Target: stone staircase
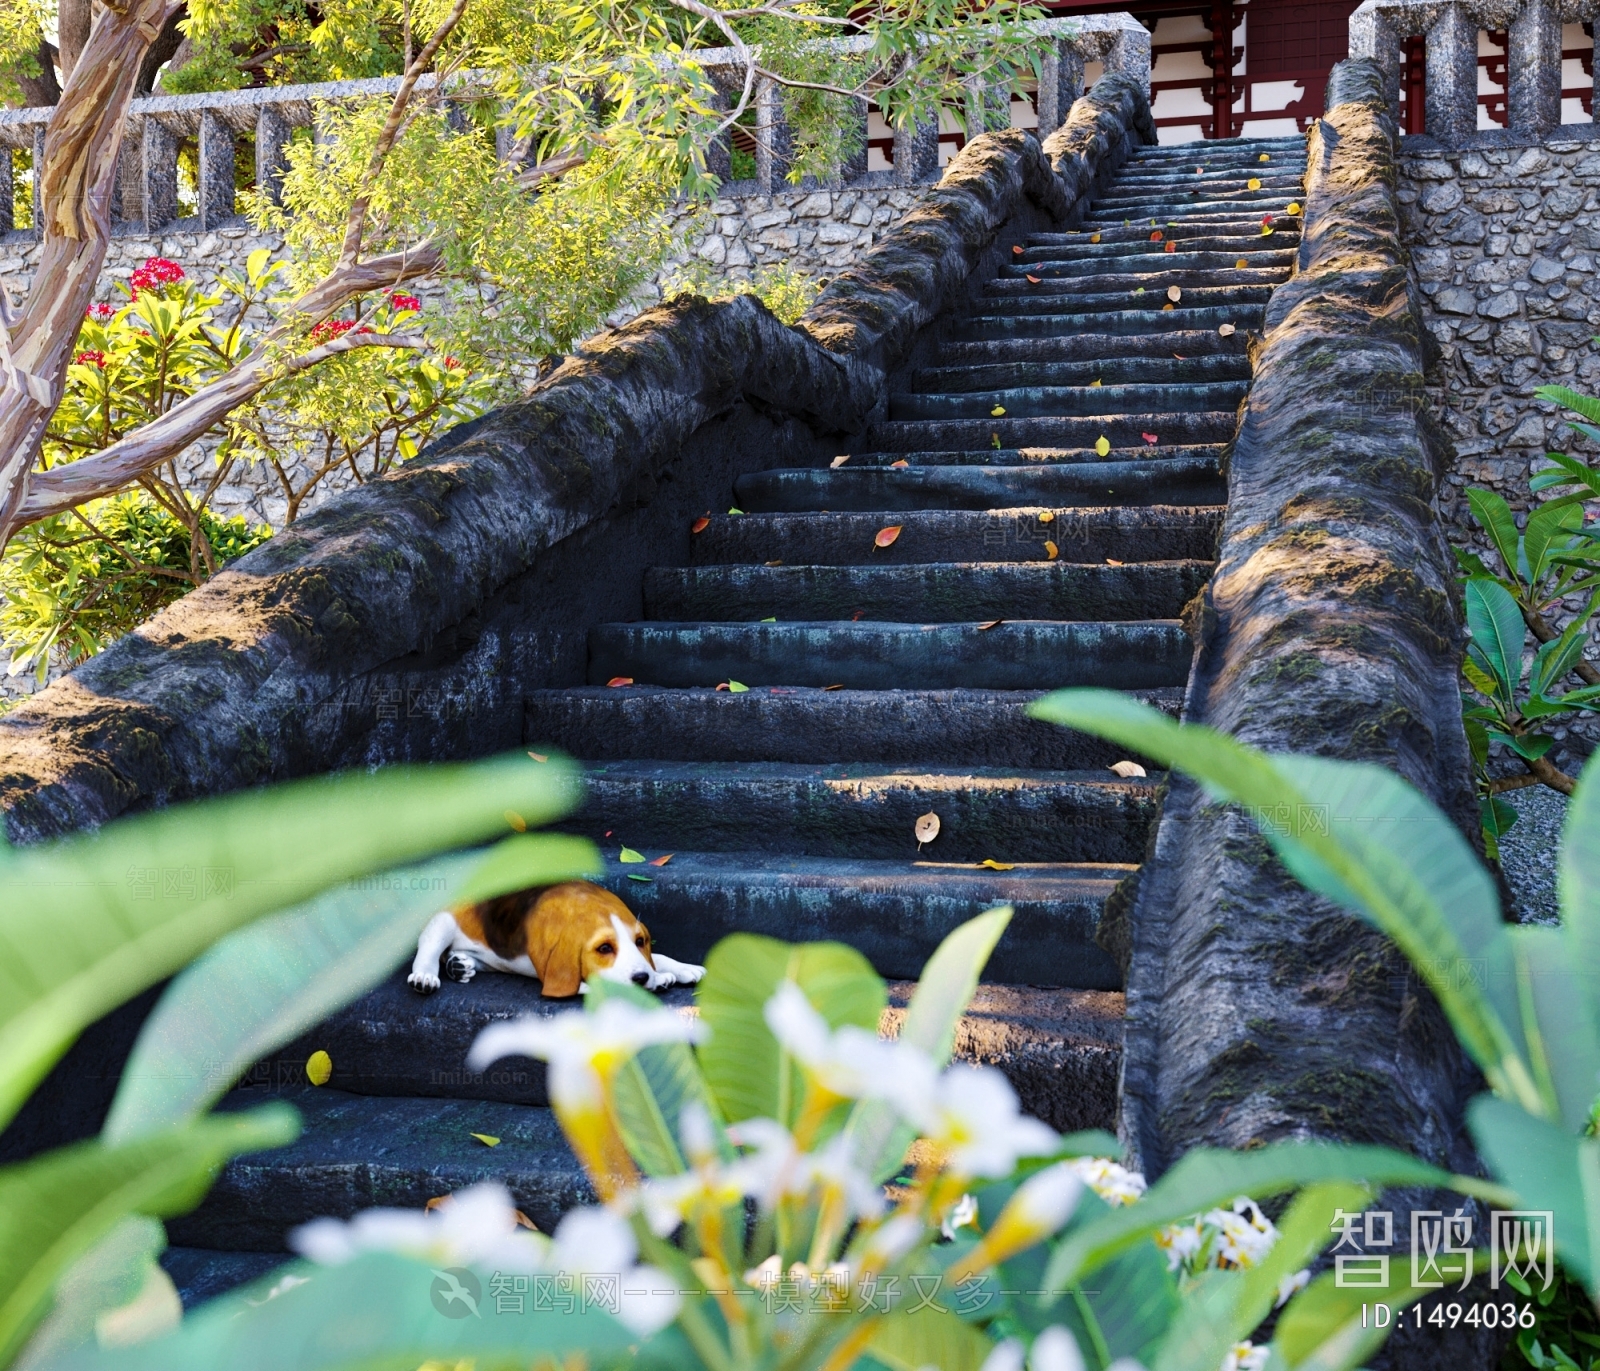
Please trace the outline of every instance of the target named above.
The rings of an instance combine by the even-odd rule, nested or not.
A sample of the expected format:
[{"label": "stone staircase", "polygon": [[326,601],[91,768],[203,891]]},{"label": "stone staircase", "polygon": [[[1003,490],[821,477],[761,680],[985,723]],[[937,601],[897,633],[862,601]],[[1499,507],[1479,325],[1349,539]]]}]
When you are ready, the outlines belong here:
[{"label": "stone staircase", "polygon": [[[592,777],[586,807],[566,825],[601,842],[611,886],[637,910],[665,953],[696,961],[731,930],[852,943],[892,982],[890,1032],[924,960],[954,925],[1001,902],[1017,909],[959,1037],[958,1053],[1005,1069],[1030,1110],[1062,1129],[1115,1125],[1121,971],[1093,936],[1105,899],[1143,856],[1159,777],[1118,777],[1115,748],[1027,719],[1024,707],[1042,691],[1071,684],[1118,687],[1175,712],[1192,656],[1179,613],[1209,576],[1227,488],[1218,464],[1251,377],[1245,342],[1297,246],[1304,141],[1278,138],[1141,149],[1074,230],[1018,240],[1001,272],[931,327],[862,448],[824,468],[778,466],[738,480],[731,510],[697,521],[690,563],[647,572],[644,620],[592,628],[587,687],[531,694],[524,737],[585,759]],[[307,1123],[293,1148],[231,1162],[201,1209],[173,1223],[166,1263],[190,1303],[282,1262],[285,1230],[304,1219],[382,1204],[411,1207],[480,1179],[504,1179],[541,1228],[590,1193],[544,1102],[543,1066],[515,1060],[473,1077],[462,1060],[481,1026],[516,1013],[557,1011],[527,982],[490,973],[419,1000],[400,974],[255,1071],[224,1107],[287,1096]],[[305,1085],[303,1062],[318,1047],[334,1060],[328,1087]],[[912,826],[929,811],[940,816],[939,836],[919,849]],[[668,863],[622,865],[622,845]]]}]

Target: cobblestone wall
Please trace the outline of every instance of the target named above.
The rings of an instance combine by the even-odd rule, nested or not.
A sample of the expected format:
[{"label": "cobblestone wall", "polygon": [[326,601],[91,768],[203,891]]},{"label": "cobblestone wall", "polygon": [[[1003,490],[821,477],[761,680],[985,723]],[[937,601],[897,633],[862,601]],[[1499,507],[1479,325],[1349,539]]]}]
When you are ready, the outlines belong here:
[{"label": "cobblestone wall", "polygon": [[[1428,323],[1443,353],[1429,377],[1429,395],[1453,442],[1457,456],[1441,500],[1453,540],[1480,547],[1485,543],[1471,521],[1464,490],[1474,484],[1499,491],[1521,518],[1533,501],[1528,482],[1550,448],[1594,455],[1600,448],[1570,431],[1557,407],[1533,398],[1534,388],[1553,383],[1600,395],[1600,255],[1600,143],[1590,126],[1574,126],[1531,146],[1453,151],[1403,150],[1399,193]],[[1586,725],[1572,742],[1600,737],[1600,729]],[[1561,624],[1580,606],[1576,601],[1554,617]]]}]

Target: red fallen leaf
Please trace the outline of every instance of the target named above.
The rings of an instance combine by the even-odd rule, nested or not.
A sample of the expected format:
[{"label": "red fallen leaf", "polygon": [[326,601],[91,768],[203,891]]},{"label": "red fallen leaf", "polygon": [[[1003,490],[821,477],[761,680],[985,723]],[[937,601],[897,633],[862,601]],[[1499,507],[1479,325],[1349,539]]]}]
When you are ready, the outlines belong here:
[{"label": "red fallen leaf", "polygon": [[703,516],[694,521],[691,527],[691,534],[697,534],[703,531],[709,524],[709,517]]},{"label": "red fallen leaf", "polygon": [[1269,213],[1262,216],[1262,224],[1271,224],[1272,215]]},{"label": "red fallen leaf", "polygon": [[1041,283],[1041,278],[1030,275],[1026,275],[1025,279],[1030,283],[1035,284]]},{"label": "red fallen leaf", "polygon": [[1158,435],[1147,433],[1140,433],[1147,444],[1156,445],[1159,441]]},{"label": "red fallen leaf", "polygon": [[606,838],[612,837],[613,831],[609,830],[608,829],[603,836]]},{"label": "red fallen leaf", "polygon": [[1165,246],[1164,251],[1168,253],[1175,253],[1176,249],[1176,241],[1168,240]]},{"label": "red fallen leaf", "polygon": [[890,464],[891,469],[908,469],[910,465],[908,461],[901,459]]},{"label": "red fallen leaf", "polygon": [[833,684],[820,688],[825,692],[841,690],[846,687],[842,684]]},{"label": "red fallen leaf", "polygon": [[729,682],[723,682],[718,684],[713,688],[719,692],[729,690]]},{"label": "red fallen leaf", "polygon": [[1013,254],[1019,256],[1023,254],[1024,248],[1020,245],[1013,245],[1012,250]]},{"label": "red fallen leaf", "polygon": [[617,676],[610,679],[607,683],[608,687],[619,687],[630,686],[634,684],[634,678],[622,676]]},{"label": "red fallen leaf", "polygon": [[1164,235],[1161,230],[1154,230],[1149,236],[1149,241],[1156,242],[1161,241]]},{"label": "red fallen leaf", "polygon": [[1186,360],[1186,356],[1184,355],[1174,353],[1173,357],[1178,360]]},{"label": "red fallen leaf", "polygon": [[879,530],[874,539],[875,545],[881,548],[887,548],[897,540],[902,530],[902,526],[894,525]]},{"label": "red fallen leaf", "polygon": [[1002,619],[996,619],[978,624],[977,627],[978,631],[987,631],[1000,625],[1005,621]]},{"label": "red fallen leaf", "polygon": [[654,859],[650,860],[649,864],[658,867],[664,867],[671,859],[674,854],[669,853]]}]

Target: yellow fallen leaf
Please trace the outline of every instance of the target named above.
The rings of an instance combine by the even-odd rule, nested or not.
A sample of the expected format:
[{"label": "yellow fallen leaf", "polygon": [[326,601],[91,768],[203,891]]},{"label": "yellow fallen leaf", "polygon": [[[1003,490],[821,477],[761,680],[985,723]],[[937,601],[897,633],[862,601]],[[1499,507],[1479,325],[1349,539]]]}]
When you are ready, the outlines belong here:
[{"label": "yellow fallen leaf", "polygon": [[1175,309],[1175,305],[1171,303],[1167,303],[1162,306],[1162,311],[1172,311]]},{"label": "yellow fallen leaf", "polygon": [[1247,182],[1247,188],[1252,191],[1260,190],[1262,184],[1259,178],[1252,177]]},{"label": "yellow fallen leaf", "polygon": [[1006,411],[1003,406],[995,405],[990,412],[992,417],[999,417],[1005,415]]},{"label": "yellow fallen leaf", "polygon": [[991,858],[984,860],[977,865],[997,871],[1005,871],[1014,869],[1015,864],[1005,863],[1001,863]]},{"label": "yellow fallen leaf", "polygon": [[1168,299],[1174,302],[1181,300],[1182,296],[1181,286],[1173,285],[1168,287],[1166,294]]},{"label": "yellow fallen leaf", "polygon": [[1248,266],[1248,260],[1242,257],[1235,262],[1236,269],[1246,269]]},{"label": "yellow fallen leaf", "polygon": [[931,811],[918,817],[914,826],[914,834],[919,847],[923,844],[933,841],[939,834],[941,825],[938,815]]},{"label": "yellow fallen leaf", "polygon": [[1111,447],[1109,439],[1103,435],[1096,440],[1094,445],[1094,449],[1099,456],[1104,457],[1109,454]]},{"label": "yellow fallen leaf", "polygon": [[1147,773],[1142,766],[1131,761],[1123,760],[1111,765],[1109,769],[1122,778],[1137,778],[1146,777]]},{"label": "yellow fallen leaf", "polygon": [[500,1145],[501,1139],[496,1136],[473,1132],[471,1136],[485,1145],[492,1148]]},{"label": "yellow fallen leaf", "polygon": [[1270,162],[1270,155],[1266,153],[1261,153],[1258,160],[1263,163]]},{"label": "yellow fallen leaf", "polygon": [[1229,323],[1225,323],[1219,326],[1218,331],[1219,335],[1223,337],[1228,337],[1233,335],[1236,331],[1235,325]]},{"label": "yellow fallen leaf", "polygon": [[830,463],[830,469],[836,469],[846,464],[849,460],[849,454],[836,456]]},{"label": "yellow fallen leaf", "polygon": [[1263,224],[1261,228],[1261,236],[1270,236],[1273,232],[1271,225]]},{"label": "yellow fallen leaf", "polygon": [[1286,213],[1290,215],[1297,215],[1301,213],[1302,207],[1299,202],[1291,201],[1286,207]]},{"label": "yellow fallen leaf", "polygon": [[1089,239],[1090,243],[1099,243],[1101,240],[1101,234],[1097,232],[1091,235]]},{"label": "yellow fallen leaf", "polygon": [[626,864],[641,864],[646,860],[642,853],[625,846],[620,849],[619,862]]},{"label": "yellow fallen leaf", "polygon": [[1057,559],[1059,555],[1059,548],[1055,542],[1047,540],[1044,544],[1045,551],[1048,559],[1053,560]]},{"label": "yellow fallen leaf", "polygon": [[1098,388],[1102,387],[1102,380],[1096,379],[1094,382],[1090,383],[1090,388]]},{"label": "yellow fallen leaf", "polygon": [[525,819],[514,811],[507,809],[504,813],[504,817],[511,828],[517,832],[526,832],[527,826]]},{"label": "yellow fallen leaf", "polygon": [[326,1051],[318,1050],[311,1054],[305,1065],[306,1076],[312,1085],[320,1087],[327,1084],[332,1074],[332,1063],[330,1055]]},{"label": "yellow fallen leaf", "polygon": [[1040,512],[1037,516],[1038,522],[1044,524],[1053,522],[1055,516],[1053,511],[1046,510]]}]

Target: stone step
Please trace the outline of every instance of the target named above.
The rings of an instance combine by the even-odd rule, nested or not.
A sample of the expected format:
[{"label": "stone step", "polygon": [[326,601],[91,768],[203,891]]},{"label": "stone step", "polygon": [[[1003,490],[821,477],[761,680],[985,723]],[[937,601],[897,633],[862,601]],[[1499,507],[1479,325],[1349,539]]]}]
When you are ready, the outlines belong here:
[{"label": "stone step", "polygon": [[[1092,771],[1110,766],[1126,754],[1116,744],[1030,718],[1025,709],[1043,692],[975,690],[828,691],[809,687],[755,687],[745,692],[636,686],[628,688],[590,687],[530,692],[525,698],[523,738],[529,746],[597,761],[645,758],[670,761],[826,763],[843,759],[881,764],[950,767],[982,765]],[[1178,687],[1130,692],[1137,699],[1175,715],[1182,701]]]},{"label": "stone step", "polygon": [[[743,476],[734,485],[740,508],[750,512],[883,512],[880,528],[912,510],[1064,509],[1074,506],[1102,507],[1105,503],[1179,505],[1224,504],[1226,491],[1215,456],[1150,457],[1117,461],[1052,462],[1021,466],[955,465],[774,470]],[[1079,440],[1088,450],[1102,432],[1125,449],[1142,440],[1137,424],[1118,416],[1099,420],[983,420],[985,426],[1007,433],[1049,426]],[[935,441],[949,432],[951,448],[984,432],[965,421],[910,421],[877,426],[874,438],[904,438],[904,450],[915,452],[932,444],[915,441],[921,435]],[[1233,413],[1218,415],[1162,415],[1161,420],[1205,421],[1167,427],[1190,427],[1190,446],[1224,443],[1232,433]],[[850,546],[850,561],[879,561],[873,534]],[[1047,556],[1042,543],[1054,540],[1049,527],[1041,526],[1031,534],[1037,556]],[[1041,446],[1052,436],[1040,432]],[[1018,433],[1026,441],[1034,433]]]},{"label": "stone step", "polygon": [[[1001,282],[1025,281],[1029,275],[1045,280],[1078,281],[1084,290],[1111,290],[1136,277],[1152,277],[1163,289],[1171,283],[1181,286],[1215,284],[1238,279],[1254,284],[1260,272],[1288,273],[1296,256],[1292,247],[1259,248],[1247,254],[1248,268],[1237,268],[1240,250],[1195,250],[1184,246],[1170,253],[1152,242],[1150,252],[1134,253],[1067,255],[1058,250],[1041,251],[1039,256],[1028,255],[1023,261],[1004,265],[998,279],[990,283],[991,291]],[[1258,235],[1246,242],[1276,244],[1276,233],[1264,239]]]},{"label": "stone step", "polygon": [[1112,448],[1103,458],[1095,448],[1039,448],[930,451],[905,453],[891,451],[858,453],[849,457],[848,465],[851,469],[925,467],[1021,467],[1038,468],[1078,463],[1102,465],[1106,462],[1220,458],[1223,444],[1165,445],[1142,444],[1137,448],[1122,449]]},{"label": "stone step", "polygon": [[1206,561],[1137,562],[1121,566],[1056,562],[996,562],[926,563],[910,566],[762,566],[658,567],[647,570],[644,585],[645,614],[651,619],[712,621],[811,620],[828,617],[920,623],[978,621],[999,617],[1066,620],[1175,619],[1209,577],[1213,564]]},{"label": "stone step", "polygon": [[1049,689],[1071,685],[1133,690],[1184,684],[1193,650],[1182,625],[1175,620],[1103,623],[1017,620],[985,630],[978,624],[930,624],[834,621],[763,624],[603,624],[590,629],[588,680],[598,686],[618,677],[665,686],[708,686],[735,680],[747,685],[839,686],[861,689]]},{"label": "stone step", "polygon": [[[1038,284],[993,280],[968,311],[952,316],[953,330],[960,337],[965,323],[974,316],[987,317],[1014,315],[1050,318],[1058,322],[1064,312],[1082,313],[1096,328],[1105,329],[1098,317],[1144,306],[1155,313],[1194,315],[1221,308],[1227,320],[1243,308],[1259,312],[1276,286],[1288,277],[1286,272],[1253,272],[1244,268],[1230,273],[1239,280],[1217,285],[1195,285],[1132,274],[1117,279],[1131,282],[1151,281],[1110,291],[1098,290],[1080,293],[1072,281],[1042,281]],[[1176,284],[1183,291],[1181,302],[1171,302],[1166,295],[1167,286]],[[1071,331],[1057,322],[1051,332]]]},{"label": "stone step", "polygon": [[1152,341],[1166,333],[1213,332],[1223,325],[1233,325],[1236,334],[1261,327],[1268,290],[1261,289],[1259,299],[1165,311],[1153,301],[1147,308],[1127,308],[1127,297],[1122,297],[1122,309],[1086,313],[1067,308],[1078,301],[1051,301],[1059,307],[1059,313],[1026,313],[998,308],[1000,302],[987,303],[981,311],[973,310],[951,316],[942,347],[968,342],[1041,340],[1053,347],[1071,343],[1077,339],[1136,336]]},{"label": "stone step", "polygon": [[[1250,387],[1247,378],[1222,381],[1168,384],[1136,383],[1131,384],[1046,386],[946,393],[897,392],[889,395],[889,420],[984,418],[1076,417],[1134,413],[1212,412],[1235,409]],[[996,407],[1004,411],[1000,417],[991,413]]]},{"label": "stone step", "polygon": [[[1122,223],[1101,224],[1058,232],[1029,234],[1020,245],[1024,248],[1023,258],[1034,251],[1045,252],[1067,248],[1084,252],[1116,255],[1120,252],[1165,251],[1165,241],[1170,238],[1186,244],[1211,241],[1249,251],[1254,247],[1276,250],[1280,245],[1259,238],[1261,214],[1241,210],[1227,215],[1186,215],[1172,223],[1150,223],[1148,218]],[[1281,231],[1291,243],[1297,242],[1302,221],[1296,216],[1284,216],[1292,220]],[[1163,240],[1153,243],[1149,236],[1154,231],[1162,231]]]},{"label": "stone step", "polygon": [[[1260,216],[1240,221],[1237,230],[1222,232],[1211,226],[1163,226],[1153,229],[1147,225],[1107,230],[1099,243],[1091,243],[1087,232],[1051,236],[1049,241],[1040,241],[1042,235],[1030,237],[1022,253],[1012,253],[1009,266],[1056,261],[1069,252],[1074,260],[1157,267],[1165,259],[1187,254],[1214,254],[1228,268],[1242,255],[1254,260],[1277,253],[1291,260],[1299,239],[1298,231],[1292,227],[1278,228],[1275,220],[1273,236],[1260,236]],[[1157,231],[1163,234],[1158,241],[1149,236]],[[1167,243],[1177,245],[1169,253]]]},{"label": "stone step", "polygon": [[1087,211],[1077,232],[1087,235],[1100,233],[1103,241],[1115,231],[1132,236],[1153,231],[1199,232],[1259,237],[1262,218],[1270,214],[1275,236],[1280,222],[1290,242],[1298,244],[1302,219],[1287,213],[1288,199],[1274,206],[1175,204],[1164,208],[1134,209],[1123,208]]},{"label": "stone step", "polygon": [[1100,354],[1098,358],[1075,361],[1041,361],[1019,358],[982,365],[961,365],[920,368],[908,379],[913,392],[952,394],[967,391],[995,391],[1017,387],[1087,387],[1098,381],[1104,387],[1154,386],[1163,389],[1177,385],[1227,381],[1249,382],[1251,372],[1248,357],[1240,349],[1226,352],[1216,351],[1208,355],[1178,358],[1169,351],[1163,355],[1125,356]]},{"label": "stone step", "polygon": [[[594,1200],[593,1192],[548,1108],[490,1100],[374,1097],[325,1087],[275,1086],[232,1090],[219,1108],[244,1109],[269,1100],[285,1100],[299,1110],[305,1126],[301,1137],[287,1148],[235,1158],[224,1166],[207,1198],[190,1214],[168,1221],[169,1237],[178,1246],[244,1251],[282,1251],[290,1229],[322,1214],[345,1219],[373,1205],[420,1210],[429,1200],[487,1180],[507,1184],[522,1212],[547,1233],[568,1209]],[[500,1138],[498,1146],[485,1146],[473,1134]]]},{"label": "stone step", "polygon": [[[934,362],[950,368],[998,364],[1096,363],[1113,358],[1119,365],[1140,360],[1145,362],[1223,358],[1248,368],[1246,331],[1241,323],[1233,335],[1223,337],[1214,328],[1165,328],[1142,334],[1085,332],[1061,337],[1001,338],[943,342],[936,350]],[[1164,320],[1172,316],[1163,313],[1155,316]]]},{"label": "stone step", "polygon": [[1152,191],[1146,194],[1132,193],[1115,200],[1096,201],[1083,220],[1085,224],[1122,220],[1135,223],[1154,221],[1155,228],[1209,214],[1253,212],[1258,218],[1263,215],[1282,216],[1287,219],[1287,207],[1296,197],[1265,189],[1258,191],[1222,192],[1202,198],[1175,195],[1169,191]]},{"label": "stone step", "polygon": [[194,1247],[169,1246],[160,1254],[159,1263],[173,1282],[186,1313],[205,1301],[268,1275],[294,1259],[289,1252],[233,1252]]},{"label": "stone step", "polygon": [[[754,563],[852,565],[862,562],[862,549],[870,547],[874,564],[898,566],[951,559],[1037,562],[1046,536],[1057,543],[1061,559],[1073,561],[1214,558],[1223,512],[1220,502],[1201,505],[1156,504],[1074,508],[1050,507],[904,510],[892,515],[902,532],[888,548],[877,548],[873,538],[888,520],[883,512],[771,513],[711,516],[705,529],[691,539],[692,564]],[[1208,449],[1209,459],[1190,464],[1216,481],[1216,449]],[[1039,522],[1041,512],[1053,515],[1048,524]],[[917,460],[930,454],[912,453]]]},{"label": "stone step", "polygon": [[1247,189],[1249,180],[1258,179],[1264,188],[1275,188],[1291,193],[1299,189],[1303,182],[1304,166],[1292,167],[1278,162],[1215,168],[1206,165],[1201,158],[1176,166],[1152,166],[1129,169],[1118,175],[1109,193],[1150,186],[1171,186],[1185,189]]},{"label": "stone step", "polygon": [[[874,447],[907,451],[930,449],[981,448],[985,442],[1002,447],[1094,447],[1102,436],[1114,447],[1136,448],[1149,432],[1157,441],[1149,446],[1227,443],[1232,437],[1238,420],[1234,407],[1226,410],[1068,417],[889,420],[870,427],[867,438]],[[1165,472],[1140,466],[1109,481],[1110,471],[1086,472],[1079,478],[1068,475],[1065,467],[1052,468],[1051,478],[1061,484],[1040,489],[1037,500],[1065,504],[1068,488],[1076,482],[1081,503],[1125,502],[1200,503],[1226,499],[1226,491],[1208,481],[1200,486],[1187,485],[1188,471],[1171,462]],[[897,473],[906,480],[888,488],[920,492],[913,478],[934,474],[911,471]],[[988,506],[1021,503],[1020,498],[989,499]],[[864,508],[859,504],[824,504],[819,508]],[[975,478],[988,474],[976,468],[969,474]],[[783,508],[769,504],[751,507]]]}]

